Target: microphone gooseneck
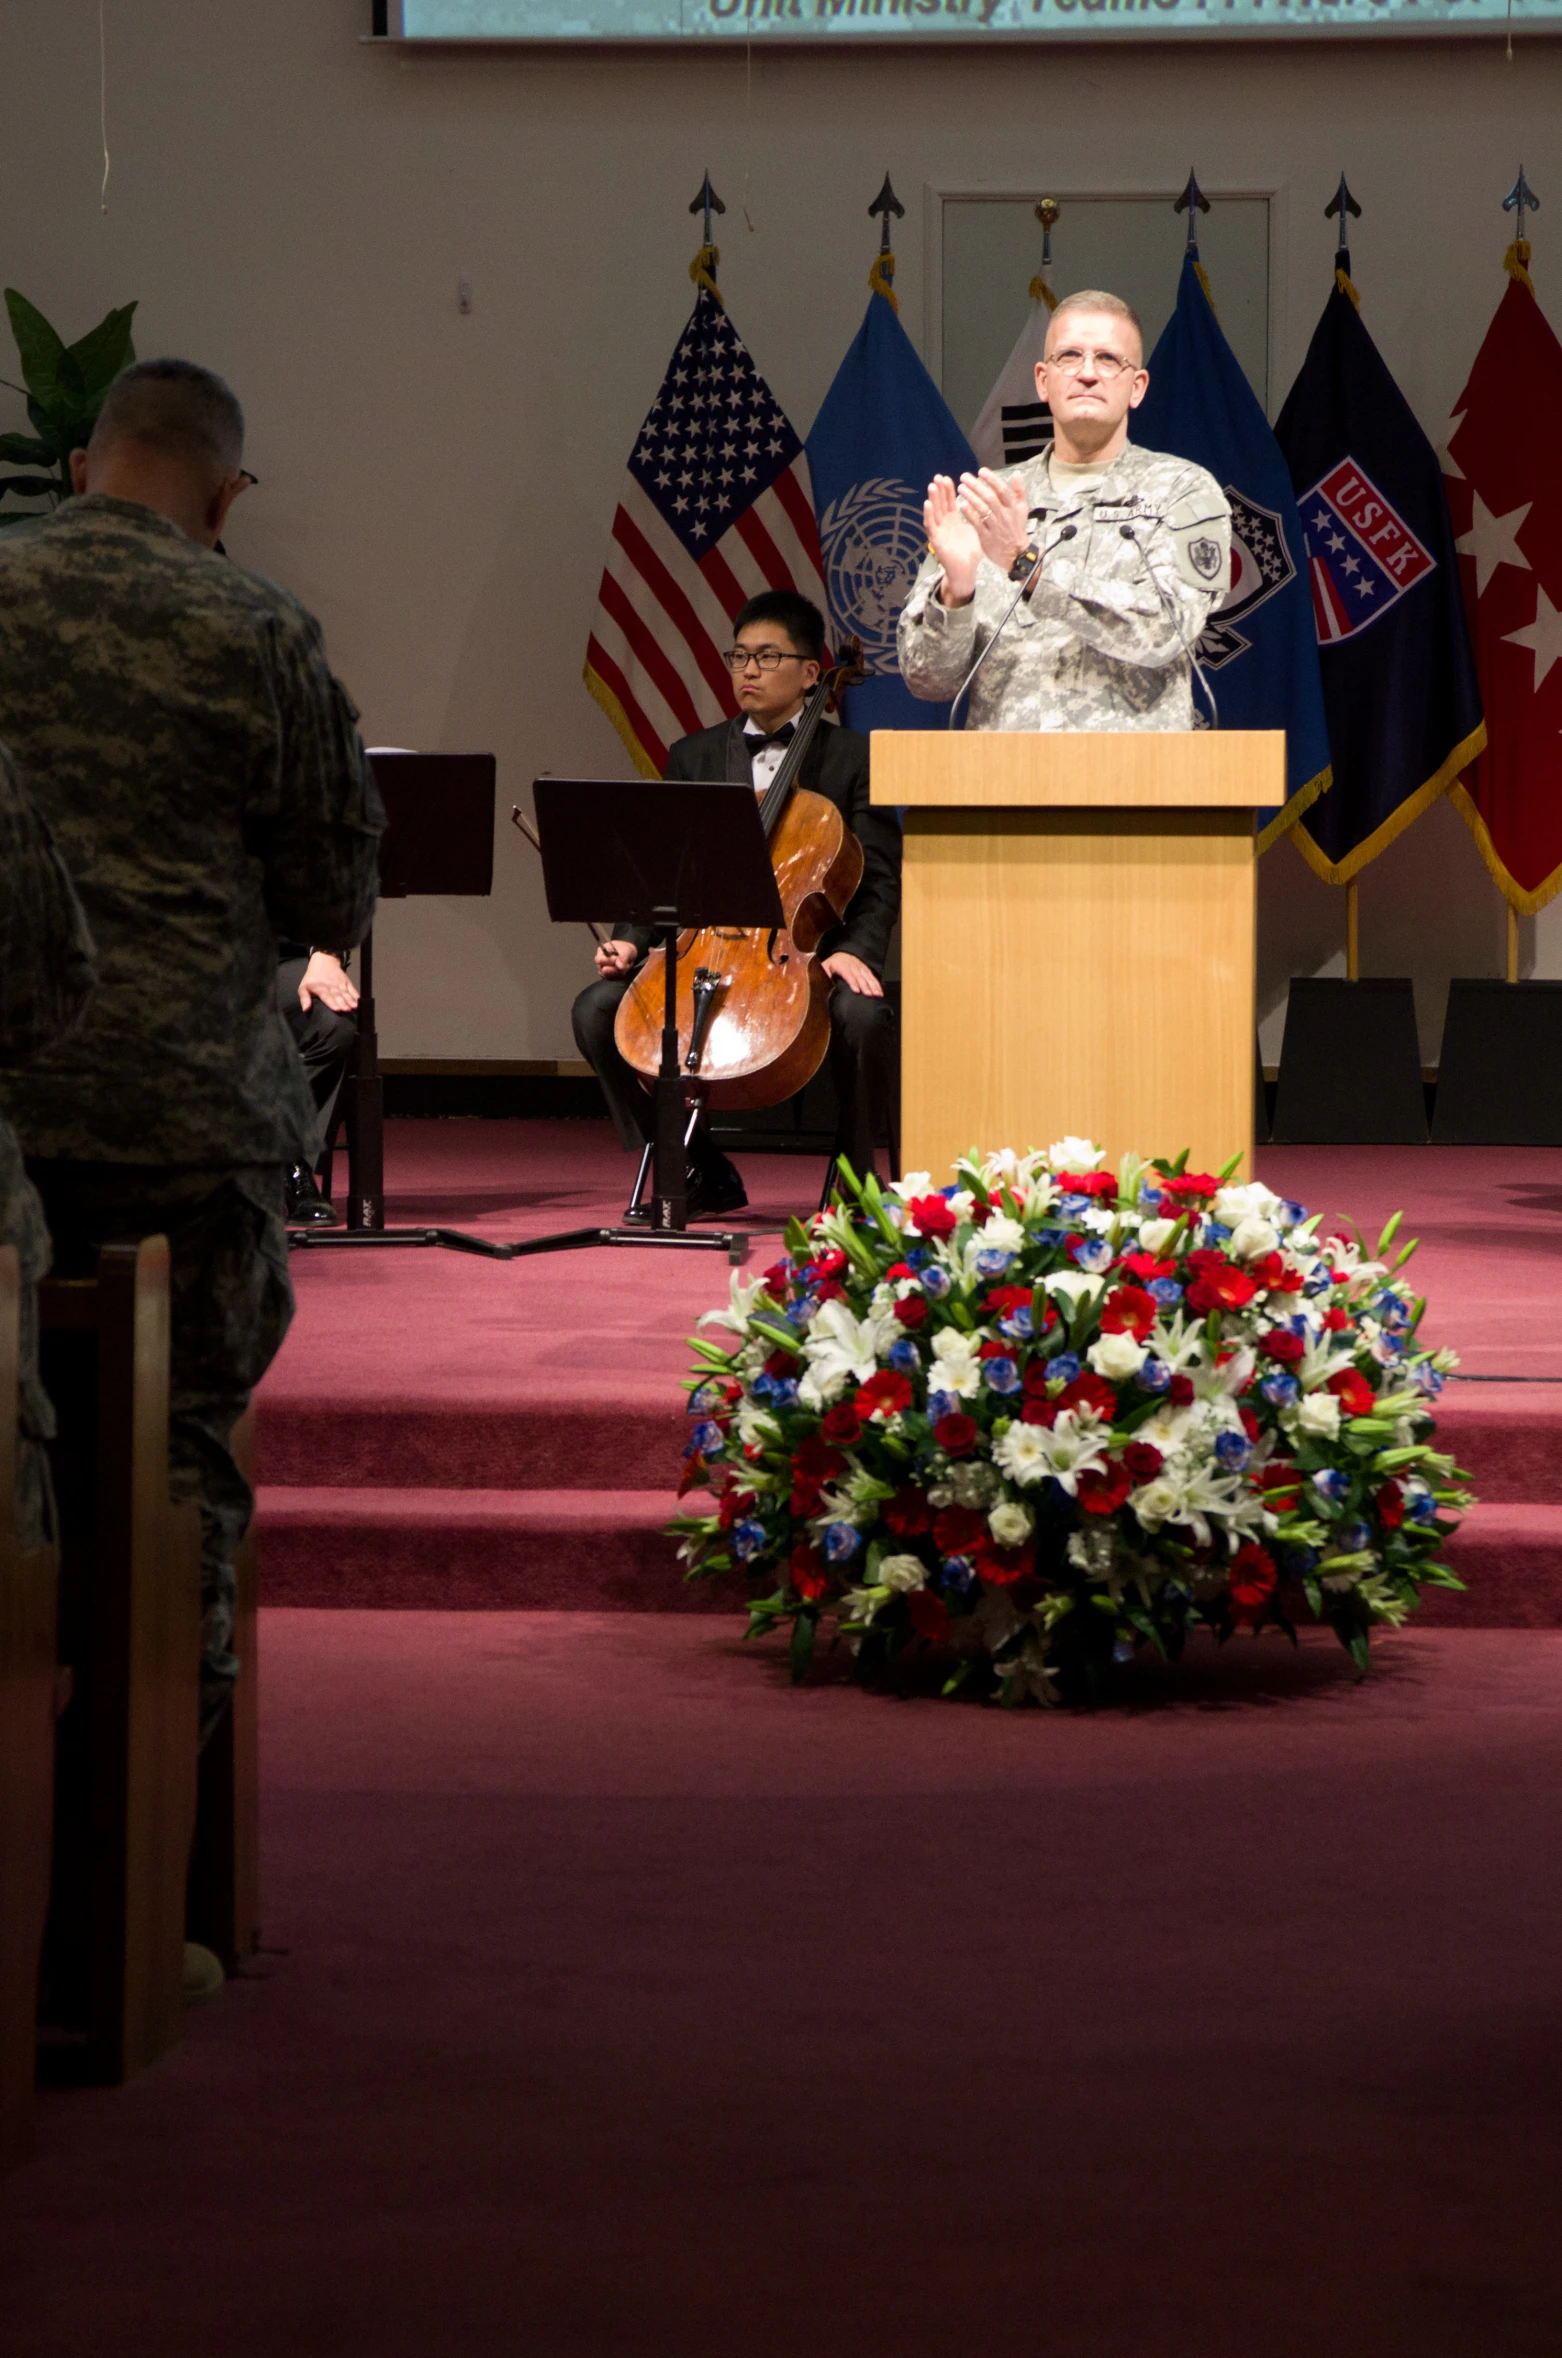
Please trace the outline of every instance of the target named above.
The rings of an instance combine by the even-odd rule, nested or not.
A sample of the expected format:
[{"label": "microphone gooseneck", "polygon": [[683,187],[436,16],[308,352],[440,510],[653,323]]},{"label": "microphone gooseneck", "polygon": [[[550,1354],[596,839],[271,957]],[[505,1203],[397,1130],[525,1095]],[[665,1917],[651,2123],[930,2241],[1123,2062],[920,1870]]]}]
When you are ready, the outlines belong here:
[{"label": "microphone gooseneck", "polygon": [[1149,562],[1148,553],[1140,542],[1133,525],[1124,522],[1119,528],[1121,537],[1133,544],[1139,552],[1143,574],[1160,602],[1163,613],[1170,621],[1182,651],[1202,686],[1210,708],[1211,727],[1217,731],[1220,725],[1217,700],[1208,678],[1193,646],[1189,644],[1174,602],[1156,577]]},{"label": "microphone gooseneck", "polygon": [[[1077,536],[1077,526],[1070,521],[1063,525],[1052,542],[1043,546],[1033,566],[1019,586],[996,627],[957,690],[951,702],[947,729],[955,729],[958,709],[1005,628],[1020,604],[1028,599],[1041,573],[1047,558],[1057,546]],[[1032,515],[1045,513],[1033,510]]]}]

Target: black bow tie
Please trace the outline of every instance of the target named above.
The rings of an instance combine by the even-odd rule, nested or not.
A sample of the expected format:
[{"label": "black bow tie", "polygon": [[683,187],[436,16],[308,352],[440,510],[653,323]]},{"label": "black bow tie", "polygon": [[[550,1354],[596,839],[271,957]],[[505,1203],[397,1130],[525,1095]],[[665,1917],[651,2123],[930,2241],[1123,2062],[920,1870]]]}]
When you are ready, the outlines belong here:
[{"label": "black bow tie", "polygon": [[760,751],[777,746],[784,747],[789,744],[795,732],[795,722],[787,722],[772,733],[763,735],[746,731],[744,740],[751,757]]}]

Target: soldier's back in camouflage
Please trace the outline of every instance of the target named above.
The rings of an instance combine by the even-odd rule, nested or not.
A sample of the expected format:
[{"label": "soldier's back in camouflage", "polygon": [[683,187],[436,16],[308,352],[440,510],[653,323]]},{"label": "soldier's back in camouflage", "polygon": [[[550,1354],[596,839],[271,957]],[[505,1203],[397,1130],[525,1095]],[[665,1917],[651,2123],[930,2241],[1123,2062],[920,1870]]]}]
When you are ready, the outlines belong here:
[{"label": "soldier's back in camouflage", "polygon": [[209,1727],[232,1684],[233,1555],[253,1505],[229,1448],[233,1424],[283,1338],[293,1308],[283,1218],[283,1167],[314,1154],[313,1100],[276,1003],[277,932],[342,948],[361,939],[374,910],[381,811],[349,701],[328,668],[318,627],[295,598],[216,555],[210,545],[241,482],[243,418],[222,381],[183,362],[141,364],[112,389],[80,471],[80,496],[29,541],[0,548],[0,729],[56,838],[97,942],[101,983],[81,1025],[24,1072],[0,1077],[0,1105],[15,1122],[46,1207],[61,1269],[90,1271],[101,1244],[117,1234],[166,1232],[172,1257],[171,1451],[174,1491],[202,1505],[205,1642],[203,1721]]},{"label": "soldier's back in camouflage", "polygon": [[1191,462],[1127,444],[1090,486],[1054,483],[1048,454],[1017,469],[1034,521],[1035,545],[1048,551],[1042,579],[1003,625],[1017,588],[1007,575],[984,557],[971,603],[946,608],[937,596],[943,573],[936,557],[927,557],[900,618],[898,647],[902,674],[914,694],[937,702],[951,698],[1003,623],[1002,632],[971,689],[967,726],[983,730],[1185,730],[1195,726],[1190,651],[1229,585],[1229,505],[1211,475]]}]

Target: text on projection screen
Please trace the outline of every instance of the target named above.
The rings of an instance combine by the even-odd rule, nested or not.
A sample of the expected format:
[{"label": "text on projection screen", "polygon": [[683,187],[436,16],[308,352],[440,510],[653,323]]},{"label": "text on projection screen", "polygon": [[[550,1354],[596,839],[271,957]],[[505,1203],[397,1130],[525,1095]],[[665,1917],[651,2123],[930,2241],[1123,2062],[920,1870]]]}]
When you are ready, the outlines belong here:
[{"label": "text on projection screen", "polygon": [[405,39],[490,41],[792,37],[928,37],[1132,35],[1145,33],[1323,35],[1474,32],[1562,26],[1560,0],[1468,0],[402,0],[399,29]]}]

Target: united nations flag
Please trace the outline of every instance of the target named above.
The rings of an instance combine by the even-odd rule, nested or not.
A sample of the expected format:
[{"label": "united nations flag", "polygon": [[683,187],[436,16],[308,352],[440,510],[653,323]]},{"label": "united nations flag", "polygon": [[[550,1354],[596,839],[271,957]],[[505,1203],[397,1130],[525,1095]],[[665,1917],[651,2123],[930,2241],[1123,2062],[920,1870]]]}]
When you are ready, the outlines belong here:
[{"label": "united nations flag", "polygon": [[1285,459],[1215,315],[1194,247],[1184,260],[1176,308],[1149,360],[1149,392],[1131,421],[1134,442],[1200,463],[1222,484],[1232,511],[1232,586],[1202,633],[1196,652],[1215,689],[1222,726],[1249,729],[1284,728],[1287,734],[1287,801],[1280,810],[1260,813],[1260,850],[1288,829],[1331,782],[1329,744],[1301,525]]},{"label": "united nations flag", "polygon": [[922,513],[928,483],[936,472],[957,478],[976,464],[971,449],[899,322],[891,296],[876,290],[805,444],[816,506],[833,639],[859,637],[868,678],[846,694],[844,718],[856,730],[946,726],[949,707],[913,699],[900,678],[896,655],[897,621],[927,549]]}]

